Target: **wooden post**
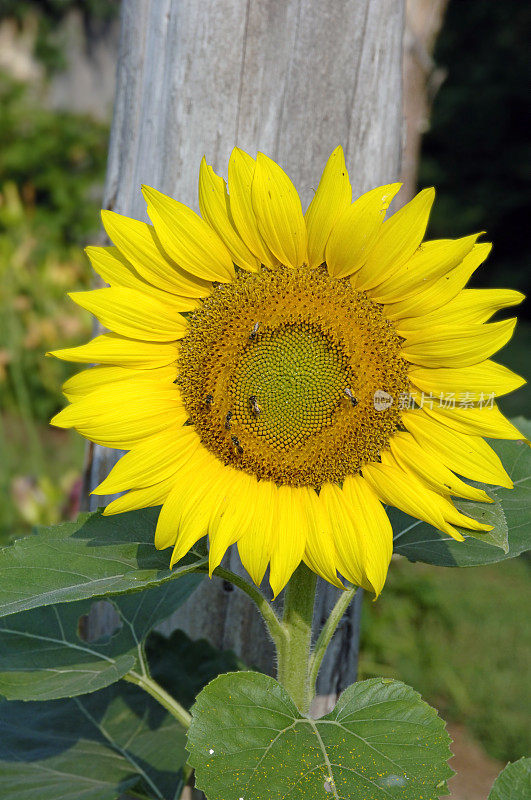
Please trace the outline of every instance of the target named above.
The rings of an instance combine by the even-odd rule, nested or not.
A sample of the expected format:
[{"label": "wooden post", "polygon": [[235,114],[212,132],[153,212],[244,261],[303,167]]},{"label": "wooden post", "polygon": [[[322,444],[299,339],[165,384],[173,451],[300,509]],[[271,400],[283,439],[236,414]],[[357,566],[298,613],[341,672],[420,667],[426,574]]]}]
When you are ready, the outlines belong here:
[{"label": "wooden post", "polygon": [[436,94],[446,77],[446,70],[437,66],[433,59],[433,52],[438,34],[442,26],[448,0],[407,0],[404,45],[404,100],[405,138],[401,178],[405,184],[401,192],[403,203],[414,195],[417,185],[417,175],[422,136],[428,130],[431,106]]},{"label": "wooden post", "polygon": [[[104,205],[120,213],[145,219],[145,208],[139,186],[145,182],[197,209],[198,168],[203,153],[216,170],[226,175],[229,154],[235,144],[255,155],[259,149],[280,163],[297,185],[305,207],[311,199],[327,157],[338,144],[343,144],[355,196],[377,185],[394,181],[400,173],[402,143],[402,74],[403,0],[194,0],[123,0],[116,97]],[[255,610],[240,592],[215,580],[206,583],[171,620],[195,638],[206,636],[215,646],[234,649],[253,667],[272,672],[272,647],[265,638]],[[357,666],[357,627],[359,615],[351,608],[324,662],[318,689],[323,698],[321,711],[333,703],[337,694],[355,679]],[[86,473],[87,487],[94,487],[108,472],[118,453],[93,445],[89,453]],[[320,582],[315,620],[319,624],[338,594],[333,586]],[[239,569],[236,551],[227,560],[232,569]],[[107,500],[90,498],[91,508]]]}]

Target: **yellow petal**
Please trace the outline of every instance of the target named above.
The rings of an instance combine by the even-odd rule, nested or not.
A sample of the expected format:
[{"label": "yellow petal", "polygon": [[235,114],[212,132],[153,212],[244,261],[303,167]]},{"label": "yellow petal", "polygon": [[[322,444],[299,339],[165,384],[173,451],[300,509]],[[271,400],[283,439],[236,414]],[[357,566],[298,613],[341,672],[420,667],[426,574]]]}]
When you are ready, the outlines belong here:
[{"label": "yellow petal", "polygon": [[331,154],[324,169],[316,192],[305,214],[305,219],[308,235],[308,252],[310,269],[316,267],[323,263],[325,259],[325,248],[331,232],[339,216],[350,206],[352,198],[352,190],[346,166],[342,147],[338,146]]},{"label": "yellow petal", "polygon": [[250,531],[248,509],[255,504],[257,481],[255,477],[236,469],[226,468],[224,479],[227,498],[223,508],[223,513],[216,514],[209,524],[209,570],[210,576],[220,563],[229,547]]},{"label": "yellow petal", "polygon": [[492,289],[464,289],[451,301],[435,311],[421,317],[413,317],[399,321],[402,329],[413,330],[429,326],[452,325],[470,325],[484,323],[498,310],[521,303],[526,296],[515,290]]},{"label": "yellow petal", "polygon": [[340,215],[331,233],[326,246],[326,260],[329,273],[332,278],[339,278],[351,275],[361,268],[367,259],[378,238],[386,212],[390,203],[400,188],[401,183],[395,183],[376,188],[366,193],[359,198]]},{"label": "yellow petal", "polygon": [[437,456],[447,466],[453,471],[469,479],[509,488],[513,485],[498,456],[484,440],[476,435],[463,434],[449,427],[443,421],[439,421],[427,415],[424,409],[405,412],[402,416],[402,420],[407,429],[414,435],[420,446]]},{"label": "yellow petal", "polygon": [[92,493],[98,495],[113,494],[134,488],[143,488],[160,482],[176,474],[181,467],[186,464],[192,454],[200,446],[200,440],[193,426],[183,426],[173,425],[141,441],[130,451],[119,460],[105,480],[96,487]]},{"label": "yellow petal", "polygon": [[165,383],[173,383],[178,373],[175,364],[152,370],[138,370],[121,367],[103,366],[92,367],[75,374],[64,383],[62,389],[67,399],[71,402],[111,383],[124,380],[146,380],[151,381],[156,380]]},{"label": "yellow petal", "polygon": [[439,396],[454,394],[457,404],[465,394],[466,399],[473,402],[484,401],[491,396],[501,396],[517,389],[526,383],[524,379],[506,367],[489,360],[466,367],[432,369],[421,367],[413,367],[409,372],[409,378],[413,385],[422,392]]},{"label": "yellow petal", "polygon": [[[171,566],[181,559],[197,540],[206,534],[210,536],[209,563],[210,576],[219,563],[229,545],[236,541],[243,530],[234,516],[236,500],[239,492],[238,488],[247,483],[252,477],[224,465],[204,449],[200,448],[193,456],[190,465],[179,474],[178,481],[161,514],[157,528],[155,542],[157,547],[165,546],[164,541],[173,538],[175,546],[171,561]],[[219,525],[226,519],[226,528]]]},{"label": "yellow petal", "polygon": [[[494,526],[492,525],[482,523],[471,517],[460,512],[450,503],[450,508],[446,514],[445,517],[447,524],[456,525],[469,530],[473,530],[479,532],[486,532],[492,530]],[[456,535],[457,531],[452,536],[459,541],[461,541],[461,534]]]},{"label": "yellow petal", "polygon": [[376,243],[372,249],[364,265],[356,277],[356,288],[363,290],[370,289],[396,273],[413,255],[421,243],[425,233],[431,208],[435,197],[435,191],[432,187],[420,192],[406,205],[384,222]]},{"label": "yellow petal", "polygon": [[209,283],[187,273],[172,261],[164,251],[153,227],[143,222],[128,218],[111,211],[102,211],[101,215],[104,228],[108,235],[124,256],[144,279],[158,288],[168,292],[189,297],[207,297],[213,289]]},{"label": "yellow petal", "polygon": [[86,247],[86,252],[96,273],[107,283],[113,287],[127,287],[150,295],[165,303],[178,311],[187,311],[197,309],[200,305],[200,300],[190,297],[182,297],[157,288],[140,276],[140,275],[120,252],[117,247],[91,247]]},{"label": "yellow petal", "polygon": [[484,325],[440,326],[412,331],[407,331],[397,328],[397,333],[405,339],[402,350],[402,357],[417,365],[433,368],[448,367],[467,367],[485,360],[505,345],[512,336],[516,322],[514,318]]},{"label": "yellow petal", "polygon": [[338,571],[351,583],[368,589],[372,588],[366,582],[363,568],[364,558],[364,540],[359,534],[359,527],[355,527],[353,515],[346,498],[341,489],[337,485],[325,483],[321,488],[319,495],[319,501],[322,511],[330,521],[333,536],[336,550],[337,566]]},{"label": "yellow petal", "polygon": [[[202,497],[209,488],[219,481],[222,464],[208,451],[204,447],[200,446],[191,452],[187,462],[181,464],[174,478],[174,484],[170,495],[168,495],[166,507],[159,518],[155,535],[155,546],[160,549],[177,544],[177,552],[172,555],[172,565],[183,556],[198,539],[207,534],[209,516],[212,509],[205,503],[199,502],[198,498]],[[197,509],[193,519],[198,523],[194,528],[194,539],[190,527],[183,526],[183,518],[188,515],[193,505]]]},{"label": "yellow petal", "polygon": [[278,261],[267,246],[259,230],[251,198],[251,190],[255,166],[255,160],[241,149],[234,148],[230,157],[228,170],[229,204],[233,220],[239,235],[248,247],[266,267],[272,267],[278,265]]},{"label": "yellow petal", "polygon": [[238,541],[238,551],[243,565],[257,586],[260,585],[264,577],[277,536],[278,526],[276,520],[276,501],[277,487],[273,482],[261,480],[256,485],[255,505],[248,508],[250,517],[248,530]]},{"label": "yellow petal", "polygon": [[239,235],[235,227],[230,210],[229,199],[226,188],[225,181],[215,173],[212,167],[206,163],[204,156],[200,164],[199,182],[199,205],[202,216],[216,232],[229,251],[234,262],[240,267],[252,272],[258,271],[260,267],[260,261],[248,248]]},{"label": "yellow petal", "polygon": [[109,447],[129,450],[141,440],[175,424],[183,424],[187,417],[179,392],[175,386],[168,387],[159,383],[143,381],[139,383],[123,381],[97,390],[68,406],[53,417],[50,424],[62,428],[74,428],[85,437],[98,444]]},{"label": "yellow petal", "polygon": [[457,496],[477,501],[492,502],[491,498],[483,491],[465,483],[458,478],[432,453],[426,452],[418,443],[412,434],[399,432],[392,437],[390,441],[391,452],[398,463],[404,470],[413,472],[438,493]]},{"label": "yellow petal", "polygon": [[491,438],[496,438],[514,440],[525,440],[525,436],[503,416],[496,405],[470,408],[450,408],[434,405],[432,409],[428,406],[424,409],[429,416],[457,431],[462,433]]},{"label": "yellow petal", "polygon": [[224,466],[218,461],[204,447],[200,447],[191,454],[187,464],[180,469],[175,478],[172,492],[168,496],[158,520],[155,536],[155,545],[159,550],[175,544],[170,563],[171,567],[183,557],[198,540],[207,534],[210,516],[213,510],[208,501],[208,492],[220,486]]},{"label": "yellow petal", "polygon": [[141,340],[169,342],[179,339],[186,335],[189,326],[187,320],[174,309],[154,297],[126,287],[112,287],[83,292],[73,292],[68,295],[76,304],[94,314],[104,326],[119,334]]},{"label": "yellow petal", "polygon": [[[441,494],[436,488],[435,493],[438,498],[439,509],[444,519],[444,524],[440,529],[448,533],[457,540],[462,541],[462,534],[456,531],[450,523],[473,530],[485,532],[492,529],[493,526],[484,524],[469,516],[462,514],[448,499],[448,492],[446,488],[442,494],[447,495],[442,497]],[[412,474],[408,467],[398,461],[391,452],[385,451],[382,455],[382,466],[389,467],[393,470],[398,469],[400,473],[404,473],[410,477]],[[421,482],[424,483],[424,479],[421,476]]]},{"label": "yellow petal", "polygon": [[253,178],[251,190],[252,205],[260,233],[271,251],[280,262],[291,267],[298,267],[308,262],[306,229],[300,199],[290,179],[278,165],[262,153],[258,153]]},{"label": "yellow petal", "polygon": [[394,303],[407,298],[414,294],[429,282],[437,279],[446,274],[459,265],[462,261],[471,251],[480,233],[459,239],[434,240],[423,242],[411,257],[405,262],[401,268],[390,272],[382,282],[371,290],[370,295],[374,301],[384,303]]},{"label": "yellow petal", "polygon": [[168,547],[174,547],[180,536],[182,544],[182,554],[180,547],[174,559],[172,554],[171,566],[182,558],[188,551],[204,534],[200,531],[196,537],[191,537],[185,544],[182,540],[183,538],[179,526],[179,517],[180,501],[182,494],[182,481],[174,476],[171,490],[166,497],[157,522],[154,542],[157,549],[162,550]]},{"label": "yellow petal", "polygon": [[132,490],[126,494],[119,497],[107,505],[103,513],[104,516],[108,516],[129,511],[161,505],[166,499],[173,487],[175,476],[171,477],[159,483],[152,486],[136,490]]},{"label": "yellow petal", "polygon": [[383,502],[396,507],[413,517],[422,520],[447,533],[458,540],[463,540],[462,536],[446,522],[446,518],[453,515],[454,509],[449,501],[431,489],[411,472],[402,469],[396,465],[371,463],[366,465],[362,471],[363,476],[369,483],[377,495]]},{"label": "yellow petal", "polygon": [[367,582],[377,597],[380,593],[385,582],[393,548],[393,533],[390,521],[382,504],[373,490],[364,478],[358,475],[345,478],[343,486],[343,495],[351,510],[355,526],[359,531],[358,536],[363,539],[363,561],[362,568]]},{"label": "yellow petal", "polygon": [[105,334],[95,338],[86,344],[76,347],[52,351],[46,354],[60,359],[74,362],[91,364],[96,362],[141,369],[152,369],[165,366],[175,362],[178,356],[178,345],[174,343],[162,343],[133,340],[116,334]]},{"label": "yellow petal", "polygon": [[270,584],[275,598],[282,590],[301,561],[304,553],[307,539],[307,520],[303,509],[299,492],[296,487],[283,485],[278,488],[277,495],[277,520],[280,533],[277,537],[271,557],[270,576]]},{"label": "yellow petal", "polygon": [[339,588],[345,588],[337,576],[337,555],[333,532],[333,523],[323,504],[319,499],[313,487],[300,487],[303,505],[308,521],[308,533],[304,557],[305,563],[318,575]]},{"label": "yellow petal", "polygon": [[418,287],[418,290],[405,299],[385,306],[384,313],[386,317],[393,320],[425,315],[439,308],[452,300],[463,288],[473,273],[487,257],[492,247],[488,242],[475,245],[459,265],[441,277],[429,281]]},{"label": "yellow petal", "polygon": [[165,251],[180,267],[193,275],[208,281],[231,282],[235,279],[234,266],[229,252],[214,230],[191,209],[158,191],[150,187],[143,186],[142,191],[147,204],[148,214],[154,225],[156,232]]},{"label": "yellow petal", "polygon": [[[448,533],[457,540],[462,541],[462,534],[456,531],[450,523],[473,530],[485,532],[492,529],[493,526],[484,524],[469,516],[462,514],[448,499],[448,491],[445,486],[444,497],[436,488],[435,493],[439,507],[437,511],[441,513],[444,519],[444,525],[439,527],[443,531]],[[404,463],[400,463],[390,451],[385,451],[382,455],[382,465],[386,468],[399,472],[409,477],[413,477],[413,473]],[[424,478],[421,476],[421,483],[424,484]],[[435,483],[431,481],[432,487]],[[430,488],[425,486],[431,492]]]}]

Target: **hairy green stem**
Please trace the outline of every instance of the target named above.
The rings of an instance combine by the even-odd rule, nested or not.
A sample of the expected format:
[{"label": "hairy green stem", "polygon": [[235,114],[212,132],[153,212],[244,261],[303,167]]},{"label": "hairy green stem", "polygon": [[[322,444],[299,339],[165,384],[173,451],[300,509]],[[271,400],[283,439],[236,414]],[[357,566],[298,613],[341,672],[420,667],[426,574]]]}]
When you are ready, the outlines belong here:
[{"label": "hairy green stem", "polygon": [[282,646],[286,637],[285,631],[273,608],[262,593],[255,585],[248,582],[241,576],[222,567],[217,567],[212,574],[233,584],[247,594],[256,605],[262,616],[271,637],[277,650]]},{"label": "hairy green stem", "polygon": [[186,729],[190,728],[191,720],[191,715],[167,692],[155,681],[150,677],[146,675],[141,675],[132,669],[125,675],[123,679],[138,686],[148,693],[160,704]]},{"label": "hairy green stem", "polygon": [[[274,609],[259,589],[241,576],[222,567],[218,567],[214,570],[213,575],[230,582],[248,595],[256,605],[275,644],[277,655],[277,678],[288,692],[301,712],[307,714],[314,696],[317,678],[325,653],[338,626],[356,591],[355,587],[345,590],[339,597],[317,640],[313,653],[311,651],[311,638],[317,576],[302,562],[292,576],[286,588],[283,617],[281,622]],[[200,572],[208,572],[208,566],[204,562],[194,570]]]},{"label": "hairy green stem", "polygon": [[290,579],[286,591],[282,625],[285,634],[281,646],[277,648],[278,658],[278,679],[291,696],[301,713],[308,714],[315,688],[310,683],[309,666],[312,626],[317,576],[302,562]]},{"label": "hairy green stem", "polygon": [[358,587],[353,587],[343,592],[338,599],[318,637],[314,650],[310,658],[309,669],[309,678],[311,690],[314,693],[319,670],[324,656],[332,638],[343,616],[354,597]]}]

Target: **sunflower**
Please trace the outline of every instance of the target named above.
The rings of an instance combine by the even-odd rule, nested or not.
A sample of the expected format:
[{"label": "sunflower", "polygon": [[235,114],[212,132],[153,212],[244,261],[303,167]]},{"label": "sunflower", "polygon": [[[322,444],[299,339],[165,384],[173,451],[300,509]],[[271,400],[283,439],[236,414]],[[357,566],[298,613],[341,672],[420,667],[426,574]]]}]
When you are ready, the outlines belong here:
[{"label": "sunflower", "polygon": [[[228,184],[202,159],[199,177],[200,215],[153,188],[142,187],[152,225],[106,211],[102,213],[104,228],[115,246],[87,248],[92,265],[109,287],[69,295],[110,330],[82,346],[52,352],[58,358],[95,365],[67,381],[63,390],[71,404],[52,419],[55,426],[75,429],[97,444],[128,451],[94,492],[101,495],[128,492],[106,506],[105,515],[162,504],[155,535],[157,548],[173,547],[172,566],[202,537],[208,534],[211,572],[234,542],[249,576],[260,585],[267,569],[275,596],[302,560],[316,573],[339,587],[342,579],[380,593],[392,554],[392,529],[383,504],[392,505],[462,541],[461,529],[484,532],[490,528],[455,509],[452,496],[489,502],[488,494],[460,478],[511,487],[511,480],[483,436],[520,440],[521,435],[486,398],[508,393],[525,381],[489,358],[511,338],[515,319],[483,324],[499,309],[521,302],[523,295],[516,291],[463,289],[467,281],[489,253],[491,245],[477,242],[478,236],[422,242],[435,192],[427,188],[386,220],[386,211],[401,185],[394,183],[373,189],[354,201],[341,147],[331,154],[306,214],[291,180],[274,161],[260,153],[255,160],[237,147],[229,158]],[[450,396],[465,398],[464,404],[449,401]]]}]

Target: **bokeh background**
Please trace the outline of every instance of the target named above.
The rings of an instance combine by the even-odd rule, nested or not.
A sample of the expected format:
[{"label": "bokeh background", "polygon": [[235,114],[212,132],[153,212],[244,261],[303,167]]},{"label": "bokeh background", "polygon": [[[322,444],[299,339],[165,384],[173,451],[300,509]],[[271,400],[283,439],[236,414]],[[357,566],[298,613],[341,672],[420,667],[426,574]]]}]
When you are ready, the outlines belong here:
[{"label": "bokeh background", "polygon": [[[83,247],[99,238],[99,213],[112,111],[119,0],[0,0],[0,544],[28,533],[35,524],[49,524],[76,515],[79,505],[84,446],[80,436],[48,427],[48,420],[63,404],[60,385],[74,368],[43,356],[47,349],[81,343],[91,332],[91,318],[67,299],[66,292],[89,287],[92,277]],[[528,669],[531,636],[526,611],[530,606],[529,561],[523,558],[476,570],[446,570],[395,561],[381,602],[366,604],[363,621],[360,676],[396,676],[415,686],[448,719],[459,744],[459,800],[483,799],[502,763],[530,752]],[[428,233],[433,237],[454,237],[486,229],[494,250],[473,285],[510,287],[526,291],[529,273],[529,59],[526,48],[531,32],[531,6],[519,0],[450,0],[433,54],[433,82],[418,171],[418,186],[437,185],[438,197]],[[531,325],[528,308],[523,307],[516,337],[497,359],[526,376],[531,359]],[[509,416],[530,414],[530,389],[526,387],[500,403]]]}]

